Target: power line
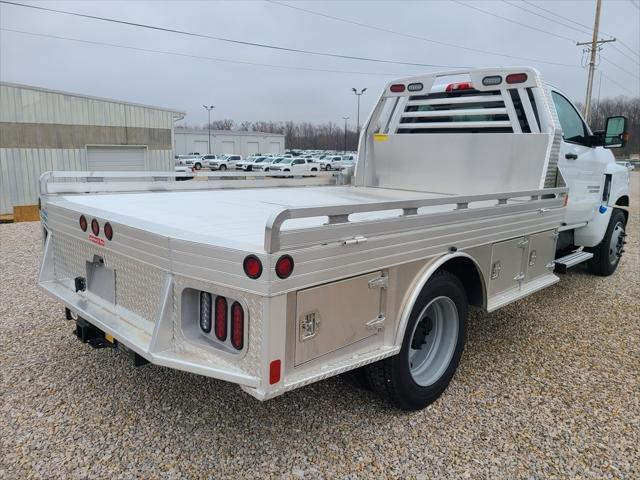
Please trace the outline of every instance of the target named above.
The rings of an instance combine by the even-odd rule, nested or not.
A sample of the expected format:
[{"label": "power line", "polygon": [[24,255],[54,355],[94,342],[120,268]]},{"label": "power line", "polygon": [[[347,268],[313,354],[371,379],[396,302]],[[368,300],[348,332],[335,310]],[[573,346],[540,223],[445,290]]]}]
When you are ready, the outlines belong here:
[{"label": "power line", "polygon": [[460,45],[436,40],[407,33],[393,30],[348,19],[335,16],[274,0],[264,0],[270,3],[295,10],[357,26],[377,31],[388,33],[415,40],[419,40],[444,46],[456,48],[474,52],[514,59],[524,60],[553,65],[569,67],[575,68],[578,65],[573,65],[533,58],[507,54]]},{"label": "power line", "polygon": [[408,75],[405,73],[388,73],[372,72],[350,71],[323,69],[308,67],[299,67],[234,60],[168,51],[135,47],[124,45],[61,36],[38,33],[6,28],[0,28],[0,30],[15,33],[32,36],[48,38],[69,41],[86,44],[111,47],[131,50],[149,53],[156,53],[197,59],[237,64],[296,70],[333,73],[366,75],[385,76],[394,76],[399,77]]},{"label": "power line", "polygon": [[612,83],[631,94],[634,96],[637,96],[637,93],[630,90],[630,89],[623,85],[619,83],[604,73],[605,72],[600,71],[600,73]]},{"label": "power line", "polygon": [[[640,62],[633,57],[628,54],[617,47],[616,48],[615,44],[611,44],[610,47],[611,47],[622,55],[626,58],[632,61],[638,65],[640,65]],[[619,41],[619,39],[617,39],[615,40]]]},{"label": "power line", "polygon": [[[552,15],[577,25],[584,28],[589,31],[583,33],[591,33],[591,27],[576,21],[570,18],[561,15],[553,11],[535,4],[533,2],[526,0],[520,0],[523,2],[538,9],[546,12]],[[621,45],[629,50],[634,57],[627,57],[630,58],[638,63],[636,59],[638,59],[640,55],[630,47],[623,42],[623,41],[616,37],[616,41]],[[624,55],[627,55],[613,44],[610,46],[617,50]],[[614,39],[614,36],[610,34],[605,32],[601,32],[602,34],[607,36]]]},{"label": "power line", "polygon": [[616,67],[622,71],[634,77],[635,78],[640,79],[640,77],[632,72],[624,68],[608,59],[601,56],[601,60],[606,62]]},{"label": "power line", "polygon": [[397,61],[331,53],[299,49],[276,45],[244,41],[203,34],[133,22],[66,11],[37,6],[18,3],[4,0],[0,0],[0,3],[27,8],[85,18],[130,26],[194,37],[210,39],[235,44],[296,53],[361,61],[410,66],[453,68],[467,68],[464,66],[458,66]]},{"label": "power line", "polygon": [[458,0],[451,0],[453,2],[466,7],[494,17],[513,23],[529,29],[533,30],[553,36],[561,39],[570,41],[575,43],[575,40],[565,36],[558,34],[523,23],[494,13],[465,3]]},{"label": "power line", "polygon": [[[554,16],[570,22],[584,28],[588,31],[583,33],[591,34],[592,26],[585,25],[570,18],[561,15],[553,11],[540,6],[533,3],[527,0],[520,0],[523,2],[538,9],[549,13]],[[610,37],[614,37],[606,32],[601,32],[601,33]]]},{"label": "power line", "polygon": [[588,34],[591,32],[585,32],[582,28],[580,29],[559,21],[557,19],[551,18],[545,15],[540,14],[520,5],[510,2],[506,0],[502,0],[502,2],[514,8],[517,8],[531,14],[562,26],[566,28],[570,28],[583,34]]}]

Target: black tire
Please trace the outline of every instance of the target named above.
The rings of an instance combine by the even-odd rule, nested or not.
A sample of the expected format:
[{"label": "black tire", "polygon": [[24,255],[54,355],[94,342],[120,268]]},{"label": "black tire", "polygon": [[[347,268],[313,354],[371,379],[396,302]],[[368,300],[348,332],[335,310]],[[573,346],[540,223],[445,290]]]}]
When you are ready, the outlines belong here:
[{"label": "black tire", "polygon": [[222,171],[223,171],[227,170],[227,166],[223,164],[219,166],[219,170]]},{"label": "black tire", "polygon": [[[444,392],[454,375],[463,352],[466,338],[466,323],[468,311],[468,303],[466,293],[462,284],[456,276],[446,271],[439,271],[429,280],[420,293],[409,318],[404,337],[401,350],[399,354],[367,366],[366,373],[373,390],[402,410],[409,411],[414,411],[422,409],[435,401]],[[439,297],[446,297],[452,301],[457,311],[457,335],[451,356],[445,369],[435,382],[427,386],[418,385],[411,374],[409,360],[409,352],[412,342],[415,328],[425,307]]]},{"label": "black tire", "polygon": [[311,168],[312,173],[313,172],[317,172],[317,168]]},{"label": "black tire", "polygon": [[327,164],[325,168],[326,172],[327,171],[333,170],[332,169],[331,165]]},{"label": "black tire", "polygon": [[[588,261],[587,266],[590,273],[600,276],[610,276],[615,272],[619,263],[622,253],[622,247],[625,236],[626,218],[622,210],[614,208],[610,218],[608,226],[602,241],[597,246],[589,248],[585,248],[585,250],[593,253],[593,258]],[[612,241],[617,244],[612,246]]]},{"label": "black tire", "polygon": [[197,170],[201,170],[202,166],[201,163],[195,163],[194,168]]}]

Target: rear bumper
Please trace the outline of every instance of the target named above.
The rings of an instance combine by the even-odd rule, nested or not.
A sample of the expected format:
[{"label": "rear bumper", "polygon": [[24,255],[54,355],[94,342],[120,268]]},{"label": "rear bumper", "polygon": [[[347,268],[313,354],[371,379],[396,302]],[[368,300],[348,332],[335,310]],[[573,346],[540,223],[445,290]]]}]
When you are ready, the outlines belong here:
[{"label": "rear bumper", "polygon": [[232,362],[212,354],[209,349],[205,351],[197,345],[189,345],[181,335],[176,334],[174,304],[174,278],[170,273],[166,273],[157,316],[153,321],[145,319],[126,309],[109,303],[89,292],[74,292],[73,280],[62,280],[55,278],[53,260],[52,234],[47,239],[38,281],[39,287],[50,296],[62,303],[73,312],[106,333],[112,336],[119,342],[151,363],[231,382],[253,389],[260,387],[260,378],[234,366]]}]

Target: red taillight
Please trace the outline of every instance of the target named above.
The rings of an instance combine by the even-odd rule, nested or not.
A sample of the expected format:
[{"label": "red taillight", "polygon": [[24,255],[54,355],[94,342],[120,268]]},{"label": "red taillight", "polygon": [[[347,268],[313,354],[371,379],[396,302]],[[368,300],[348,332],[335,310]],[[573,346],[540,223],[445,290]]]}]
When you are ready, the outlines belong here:
[{"label": "red taillight", "polygon": [[505,80],[507,84],[511,84],[524,83],[528,78],[527,74],[525,73],[516,73],[518,74],[513,74],[507,75]]},{"label": "red taillight", "polygon": [[276,273],[279,278],[284,279],[290,276],[293,270],[294,266],[294,262],[291,256],[287,255],[282,255],[278,260],[275,267]]},{"label": "red taillight", "polygon": [[469,90],[474,89],[473,84],[470,82],[461,82],[457,83],[453,83],[446,86],[445,92],[451,92],[463,90]]},{"label": "red taillight", "polygon": [[222,341],[225,341],[227,337],[227,301],[225,297],[217,296],[215,302],[215,327],[214,331],[217,338]]},{"label": "red taillight", "polygon": [[88,225],[86,217],[83,215],[80,216],[79,223],[80,227],[83,232],[86,232]]},{"label": "red taillight", "polygon": [[113,229],[110,223],[107,222],[104,226],[104,233],[106,238],[110,241],[112,240],[113,236]]},{"label": "red taillight", "polygon": [[257,279],[261,276],[263,268],[260,259],[254,255],[249,255],[244,259],[243,266],[244,271],[247,276],[253,279]]},{"label": "red taillight", "polygon": [[244,336],[244,312],[241,305],[237,302],[234,302],[231,307],[231,343],[235,349],[240,350],[243,348]]},{"label": "red taillight", "polygon": [[281,377],[281,360],[278,359],[271,362],[269,372],[269,382],[271,385],[275,384],[279,382]]},{"label": "red taillight", "polygon": [[394,93],[400,93],[405,91],[405,85],[403,84],[394,84],[390,86],[390,91]]},{"label": "red taillight", "polygon": [[91,227],[92,231],[95,236],[98,236],[100,231],[100,227],[98,222],[96,219],[92,219],[91,223]]}]

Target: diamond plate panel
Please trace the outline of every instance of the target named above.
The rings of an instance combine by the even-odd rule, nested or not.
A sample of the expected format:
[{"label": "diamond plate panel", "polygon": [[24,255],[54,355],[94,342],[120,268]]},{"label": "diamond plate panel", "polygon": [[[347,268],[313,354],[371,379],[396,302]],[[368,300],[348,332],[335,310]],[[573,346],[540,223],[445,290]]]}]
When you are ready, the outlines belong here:
[{"label": "diamond plate panel", "polygon": [[95,247],[87,243],[59,232],[53,232],[52,241],[54,264],[54,272],[57,279],[70,279],[80,276],[86,276],[86,261],[92,261],[95,255],[100,255],[104,260],[106,266],[116,271],[116,304],[129,310],[143,318],[152,322],[156,321],[161,305],[165,272],[161,270],[136,261],[131,258]]}]

